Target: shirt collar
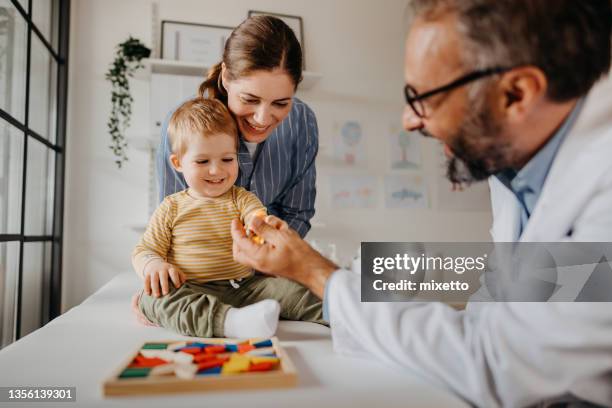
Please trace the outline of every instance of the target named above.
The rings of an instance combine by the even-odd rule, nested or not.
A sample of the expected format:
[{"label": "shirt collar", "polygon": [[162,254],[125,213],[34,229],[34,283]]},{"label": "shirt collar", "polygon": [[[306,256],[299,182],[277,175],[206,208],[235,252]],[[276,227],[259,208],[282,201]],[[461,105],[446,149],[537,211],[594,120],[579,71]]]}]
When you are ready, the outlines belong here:
[{"label": "shirt collar", "polygon": [[580,98],[570,114],[548,142],[531,158],[529,162],[518,171],[511,169],[507,169],[499,172],[496,176],[505,186],[515,193],[529,190],[538,196],[542,189],[557,152],[561,144],[573,126],[582,108],[584,102],[584,98]]}]

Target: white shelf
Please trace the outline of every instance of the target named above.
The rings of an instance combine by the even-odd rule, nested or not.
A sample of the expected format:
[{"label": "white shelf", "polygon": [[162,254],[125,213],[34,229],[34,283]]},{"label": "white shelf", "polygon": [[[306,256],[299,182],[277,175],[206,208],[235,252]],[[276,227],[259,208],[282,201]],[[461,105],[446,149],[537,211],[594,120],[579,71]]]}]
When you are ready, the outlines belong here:
[{"label": "white shelf", "polygon": [[144,67],[136,72],[135,78],[149,80],[152,73],[159,74],[192,76],[204,77],[209,69],[203,65],[196,63],[164,59],[147,59],[149,58],[141,60]]},{"label": "white shelf", "polygon": [[[153,73],[158,74],[175,75],[192,76],[205,77],[209,68],[201,64],[188,62],[164,59],[143,59],[142,62],[145,68],[140,69],[135,73],[134,78],[148,81]],[[308,71],[303,71],[303,79],[299,87],[300,91],[310,89],[316,85],[323,76],[319,73]]]}]

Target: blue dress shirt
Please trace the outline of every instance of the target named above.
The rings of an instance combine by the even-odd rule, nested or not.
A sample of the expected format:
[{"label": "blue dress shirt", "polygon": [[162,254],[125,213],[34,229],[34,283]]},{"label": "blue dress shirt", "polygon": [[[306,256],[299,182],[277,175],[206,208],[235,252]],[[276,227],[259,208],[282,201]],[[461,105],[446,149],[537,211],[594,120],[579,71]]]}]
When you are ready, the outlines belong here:
[{"label": "blue dress shirt", "polygon": [[575,122],[582,108],[584,99],[580,99],[570,114],[556,132],[536,154],[531,158],[529,162],[518,171],[511,169],[506,169],[495,175],[516,197],[520,205],[520,216],[518,232],[518,238],[521,235],[533,211],[541,193],[543,186],[558,150],[563,141]]}]

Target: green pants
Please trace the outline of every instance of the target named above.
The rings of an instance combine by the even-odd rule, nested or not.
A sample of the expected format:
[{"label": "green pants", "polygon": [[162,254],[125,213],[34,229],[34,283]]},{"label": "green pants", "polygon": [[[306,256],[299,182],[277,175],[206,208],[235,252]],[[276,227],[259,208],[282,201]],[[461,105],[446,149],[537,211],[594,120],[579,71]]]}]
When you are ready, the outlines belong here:
[{"label": "green pants", "polygon": [[290,280],[259,275],[254,275],[237,282],[240,287],[234,288],[227,280],[202,283],[187,281],[179,289],[171,285],[170,291],[167,295],[156,298],[143,293],[140,298],[139,307],[141,311],[151,322],[184,335],[199,337],[224,337],[224,326],[225,316],[229,308],[245,306],[266,299],[276,299],[280,304],[282,319],[308,321],[328,325],[322,316],[322,301],[303,286]]}]

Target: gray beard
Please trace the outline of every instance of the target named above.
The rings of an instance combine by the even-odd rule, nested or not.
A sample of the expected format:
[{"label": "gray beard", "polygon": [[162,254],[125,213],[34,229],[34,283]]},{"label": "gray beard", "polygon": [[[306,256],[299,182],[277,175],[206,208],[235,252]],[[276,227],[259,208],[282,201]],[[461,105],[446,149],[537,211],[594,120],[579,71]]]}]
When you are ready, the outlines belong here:
[{"label": "gray beard", "polygon": [[502,170],[511,166],[509,162],[510,152],[510,144],[502,140],[502,129],[500,124],[495,122],[491,113],[487,106],[483,106],[479,109],[475,109],[474,114],[463,122],[452,140],[452,146],[449,146],[454,156],[447,161],[447,178],[454,184],[465,185],[484,180]]}]

